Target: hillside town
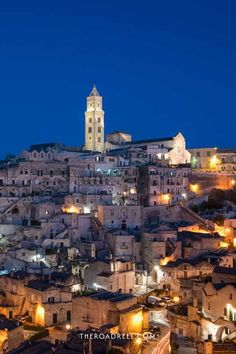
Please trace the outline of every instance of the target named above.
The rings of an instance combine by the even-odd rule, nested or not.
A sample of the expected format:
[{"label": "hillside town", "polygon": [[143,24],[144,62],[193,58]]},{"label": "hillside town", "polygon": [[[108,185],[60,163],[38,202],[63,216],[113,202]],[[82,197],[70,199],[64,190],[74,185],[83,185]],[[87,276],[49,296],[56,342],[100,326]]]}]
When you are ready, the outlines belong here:
[{"label": "hillside town", "polygon": [[178,131],[174,136],[158,137],[158,129],[154,129],[153,137],[149,137],[145,140],[133,140],[132,133],[116,130],[105,135],[105,115],[102,97],[95,85],[87,98],[85,112],[85,140],[84,145],[74,147],[52,142],[30,145],[16,155],[7,155],[0,165],[0,353],[137,354],[191,354],[236,353],[236,150],[223,147],[192,148],[190,142]]}]

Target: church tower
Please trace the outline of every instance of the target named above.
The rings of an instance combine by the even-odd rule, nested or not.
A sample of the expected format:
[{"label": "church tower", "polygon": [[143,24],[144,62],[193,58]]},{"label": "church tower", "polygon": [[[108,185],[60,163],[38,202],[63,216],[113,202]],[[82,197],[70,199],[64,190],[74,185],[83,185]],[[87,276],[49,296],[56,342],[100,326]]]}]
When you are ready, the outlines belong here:
[{"label": "church tower", "polygon": [[100,96],[97,90],[95,84],[90,94],[87,98],[87,109],[85,113],[85,150],[104,152],[105,148],[104,141],[104,112],[102,108],[102,96]]}]

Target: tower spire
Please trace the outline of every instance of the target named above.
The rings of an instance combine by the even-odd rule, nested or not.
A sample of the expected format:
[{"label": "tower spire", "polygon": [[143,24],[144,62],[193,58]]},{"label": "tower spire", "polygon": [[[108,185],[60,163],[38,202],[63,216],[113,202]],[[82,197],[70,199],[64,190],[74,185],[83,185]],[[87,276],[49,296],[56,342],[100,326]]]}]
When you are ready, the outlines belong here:
[{"label": "tower spire", "polygon": [[97,90],[96,85],[94,84],[91,92],[89,96],[100,96],[100,95]]}]

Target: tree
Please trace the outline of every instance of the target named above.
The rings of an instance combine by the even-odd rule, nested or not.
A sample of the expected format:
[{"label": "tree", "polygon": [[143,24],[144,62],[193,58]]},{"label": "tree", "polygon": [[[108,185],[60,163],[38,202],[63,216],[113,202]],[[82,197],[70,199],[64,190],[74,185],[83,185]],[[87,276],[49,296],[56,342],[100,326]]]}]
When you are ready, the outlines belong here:
[{"label": "tree", "polygon": [[224,225],[224,221],[225,219],[223,215],[222,214],[218,214],[214,219],[214,221],[217,225],[222,226]]}]

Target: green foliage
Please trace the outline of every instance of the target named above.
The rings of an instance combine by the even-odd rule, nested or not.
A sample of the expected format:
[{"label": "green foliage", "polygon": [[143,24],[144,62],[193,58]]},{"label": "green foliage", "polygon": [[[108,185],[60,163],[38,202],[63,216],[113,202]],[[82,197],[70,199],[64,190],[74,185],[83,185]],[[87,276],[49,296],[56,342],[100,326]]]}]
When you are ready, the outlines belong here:
[{"label": "green foliage", "polygon": [[222,214],[218,214],[214,219],[214,221],[217,225],[222,226],[224,225],[224,221],[225,219],[223,215]]},{"label": "green foliage", "polygon": [[225,199],[225,192],[223,190],[215,188],[213,188],[210,192],[208,197],[208,201],[211,200],[213,200],[219,203],[222,203]]},{"label": "green foliage", "polygon": [[41,331],[45,329],[44,327],[38,326],[32,324],[28,324],[24,323],[23,325],[23,329],[26,330],[35,331],[39,332],[37,331]]},{"label": "green foliage", "polygon": [[36,341],[43,338],[47,337],[49,334],[49,333],[48,329],[43,329],[43,330],[33,335],[30,339],[32,341]]}]

